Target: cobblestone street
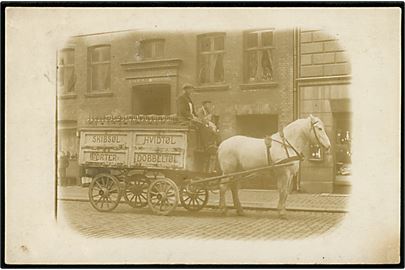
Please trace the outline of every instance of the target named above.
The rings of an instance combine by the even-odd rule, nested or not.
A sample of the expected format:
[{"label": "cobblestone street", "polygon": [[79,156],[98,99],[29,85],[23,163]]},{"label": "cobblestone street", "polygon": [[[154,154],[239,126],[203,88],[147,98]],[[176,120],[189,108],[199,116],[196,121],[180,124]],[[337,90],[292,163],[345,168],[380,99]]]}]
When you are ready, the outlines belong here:
[{"label": "cobblestone street", "polygon": [[261,240],[270,239],[299,239],[318,236],[336,229],[345,216],[345,213],[307,212],[289,211],[287,220],[279,219],[276,211],[266,210],[246,210],[246,216],[241,217],[235,215],[235,211],[231,209],[226,217],[222,216],[214,209],[204,209],[197,213],[188,212],[180,207],[169,216],[159,216],[152,214],[148,208],[140,209],[134,209],[122,203],[112,212],[104,213],[96,211],[88,202],[72,201],[59,201],[59,215],[63,216],[78,232],[89,237],[120,237],[161,238],[181,239],[190,238],[246,240],[255,239]]}]

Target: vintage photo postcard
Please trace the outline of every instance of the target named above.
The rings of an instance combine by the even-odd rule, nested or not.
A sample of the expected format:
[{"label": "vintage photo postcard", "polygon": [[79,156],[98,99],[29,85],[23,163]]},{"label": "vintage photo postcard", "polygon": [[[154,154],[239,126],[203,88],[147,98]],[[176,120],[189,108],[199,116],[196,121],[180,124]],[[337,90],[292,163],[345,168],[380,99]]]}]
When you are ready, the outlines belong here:
[{"label": "vintage photo postcard", "polygon": [[400,264],[400,204],[401,192],[400,165],[401,10],[399,6],[366,8],[332,7],[307,8],[169,7],[154,8],[26,7],[9,6],[5,10],[5,93],[6,99],[5,264],[106,264],[110,265],[181,264]]}]

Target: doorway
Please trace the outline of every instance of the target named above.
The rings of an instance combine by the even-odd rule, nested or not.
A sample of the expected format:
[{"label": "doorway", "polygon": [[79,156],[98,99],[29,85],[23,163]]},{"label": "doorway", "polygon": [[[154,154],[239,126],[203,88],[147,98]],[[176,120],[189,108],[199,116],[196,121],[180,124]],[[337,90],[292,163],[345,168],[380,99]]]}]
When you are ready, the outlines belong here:
[{"label": "doorway", "polygon": [[133,87],[132,100],[132,113],[137,115],[141,114],[146,115],[152,114],[161,115],[168,115],[171,113],[171,109],[170,102],[171,104],[170,95],[170,85],[166,84],[154,84],[150,85],[142,85]]},{"label": "doorway", "polygon": [[[263,138],[267,135],[275,134],[278,130],[278,115],[266,114],[248,114],[246,115],[238,115],[236,119],[237,129],[238,134],[241,135],[258,138]],[[264,175],[253,177],[247,181],[242,183],[242,188],[251,189],[277,189],[277,184],[276,179],[272,178],[272,174],[267,174],[269,175]]]},{"label": "doorway", "polygon": [[278,131],[278,116],[269,114],[250,114],[248,115],[238,115],[237,120],[238,134],[258,138],[263,138],[267,135],[270,135]]}]

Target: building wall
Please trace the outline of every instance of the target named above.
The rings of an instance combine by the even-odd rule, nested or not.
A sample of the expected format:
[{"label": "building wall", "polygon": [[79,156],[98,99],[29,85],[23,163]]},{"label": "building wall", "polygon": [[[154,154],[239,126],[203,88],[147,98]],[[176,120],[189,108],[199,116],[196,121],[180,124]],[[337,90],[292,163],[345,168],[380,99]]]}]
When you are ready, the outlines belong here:
[{"label": "building wall", "polygon": [[[273,57],[274,71],[274,81],[267,83],[246,83],[243,79],[244,62],[243,53],[243,32],[225,32],[224,83],[205,86],[198,85],[197,74],[197,36],[205,33],[177,33],[132,31],[134,32],[111,33],[81,36],[72,38],[65,47],[75,48],[75,71],[76,75],[75,94],[59,96],[59,120],[76,120],[79,127],[86,124],[86,119],[90,116],[100,116],[111,113],[122,114],[131,114],[131,99],[132,86],[159,83],[168,83],[168,79],[163,77],[156,79],[129,79],[129,77],[143,76],[146,71],[130,71],[131,68],[140,68],[136,56],[139,51],[139,42],[146,39],[159,38],[165,39],[164,59],[177,59],[179,63],[175,71],[176,75],[170,81],[173,93],[173,103],[180,93],[182,84],[187,82],[196,86],[196,91],[191,95],[197,107],[204,99],[212,100],[220,117],[220,127],[222,138],[226,138],[236,134],[238,129],[236,122],[237,115],[254,114],[270,114],[278,116],[278,123],[280,127],[285,125],[294,119],[291,111],[292,103],[293,36],[292,31],[276,31],[274,41],[275,48]],[[87,81],[88,47],[105,44],[111,45],[111,91],[107,93],[100,93],[94,94],[88,91]],[[146,74],[156,74],[161,71],[150,69]],[[172,113],[175,113],[174,105]]]},{"label": "building wall", "polygon": [[[313,192],[333,192],[335,173],[334,150],[335,134],[333,113],[331,108],[330,101],[334,99],[341,99],[350,98],[350,81],[351,67],[344,46],[340,43],[336,37],[322,31],[313,29],[301,29],[298,35],[297,46],[299,58],[297,80],[297,85],[299,96],[298,109],[300,117],[306,117],[310,114],[317,116],[324,122],[327,134],[331,141],[332,145],[332,149],[329,153],[325,153],[323,161],[304,161],[301,170],[301,186],[304,191]],[[306,157],[310,155],[308,150]]]}]

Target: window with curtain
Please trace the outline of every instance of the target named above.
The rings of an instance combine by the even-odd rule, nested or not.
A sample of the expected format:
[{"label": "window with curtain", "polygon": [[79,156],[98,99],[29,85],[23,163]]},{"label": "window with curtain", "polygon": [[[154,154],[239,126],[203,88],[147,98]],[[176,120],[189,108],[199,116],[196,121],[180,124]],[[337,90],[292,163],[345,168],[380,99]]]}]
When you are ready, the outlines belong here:
[{"label": "window with curtain", "polygon": [[155,59],[162,58],[164,55],[164,39],[148,39],[150,40],[145,40],[141,42],[140,50],[140,54],[143,60],[144,59]]},{"label": "window with curtain", "polygon": [[101,46],[90,47],[88,50],[89,75],[88,77],[89,89],[91,92],[96,91],[110,91],[110,79],[111,75],[110,66],[110,46],[106,45]]},{"label": "window with curtain", "polygon": [[273,56],[272,58],[274,47],[273,41],[274,37],[274,30],[266,30],[262,31],[254,31],[245,33],[245,38],[244,54],[245,60],[245,82],[252,82],[273,81]]},{"label": "window with curtain", "polygon": [[60,51],[59,50],[58,59],[58,84],[60,93],[64,94],[73,93],[75,90],[75,85],[76,79],[74,67],[74,49],[64,49]]},{"label": "window with curtain", "polygon": [[206,34],[198,36],[198,80],[200,84],[206,84],[219,83],[224,81],[224,68],[223,63],[225,51],[224,45],[225,33],[214,33],[212,34]]}]

